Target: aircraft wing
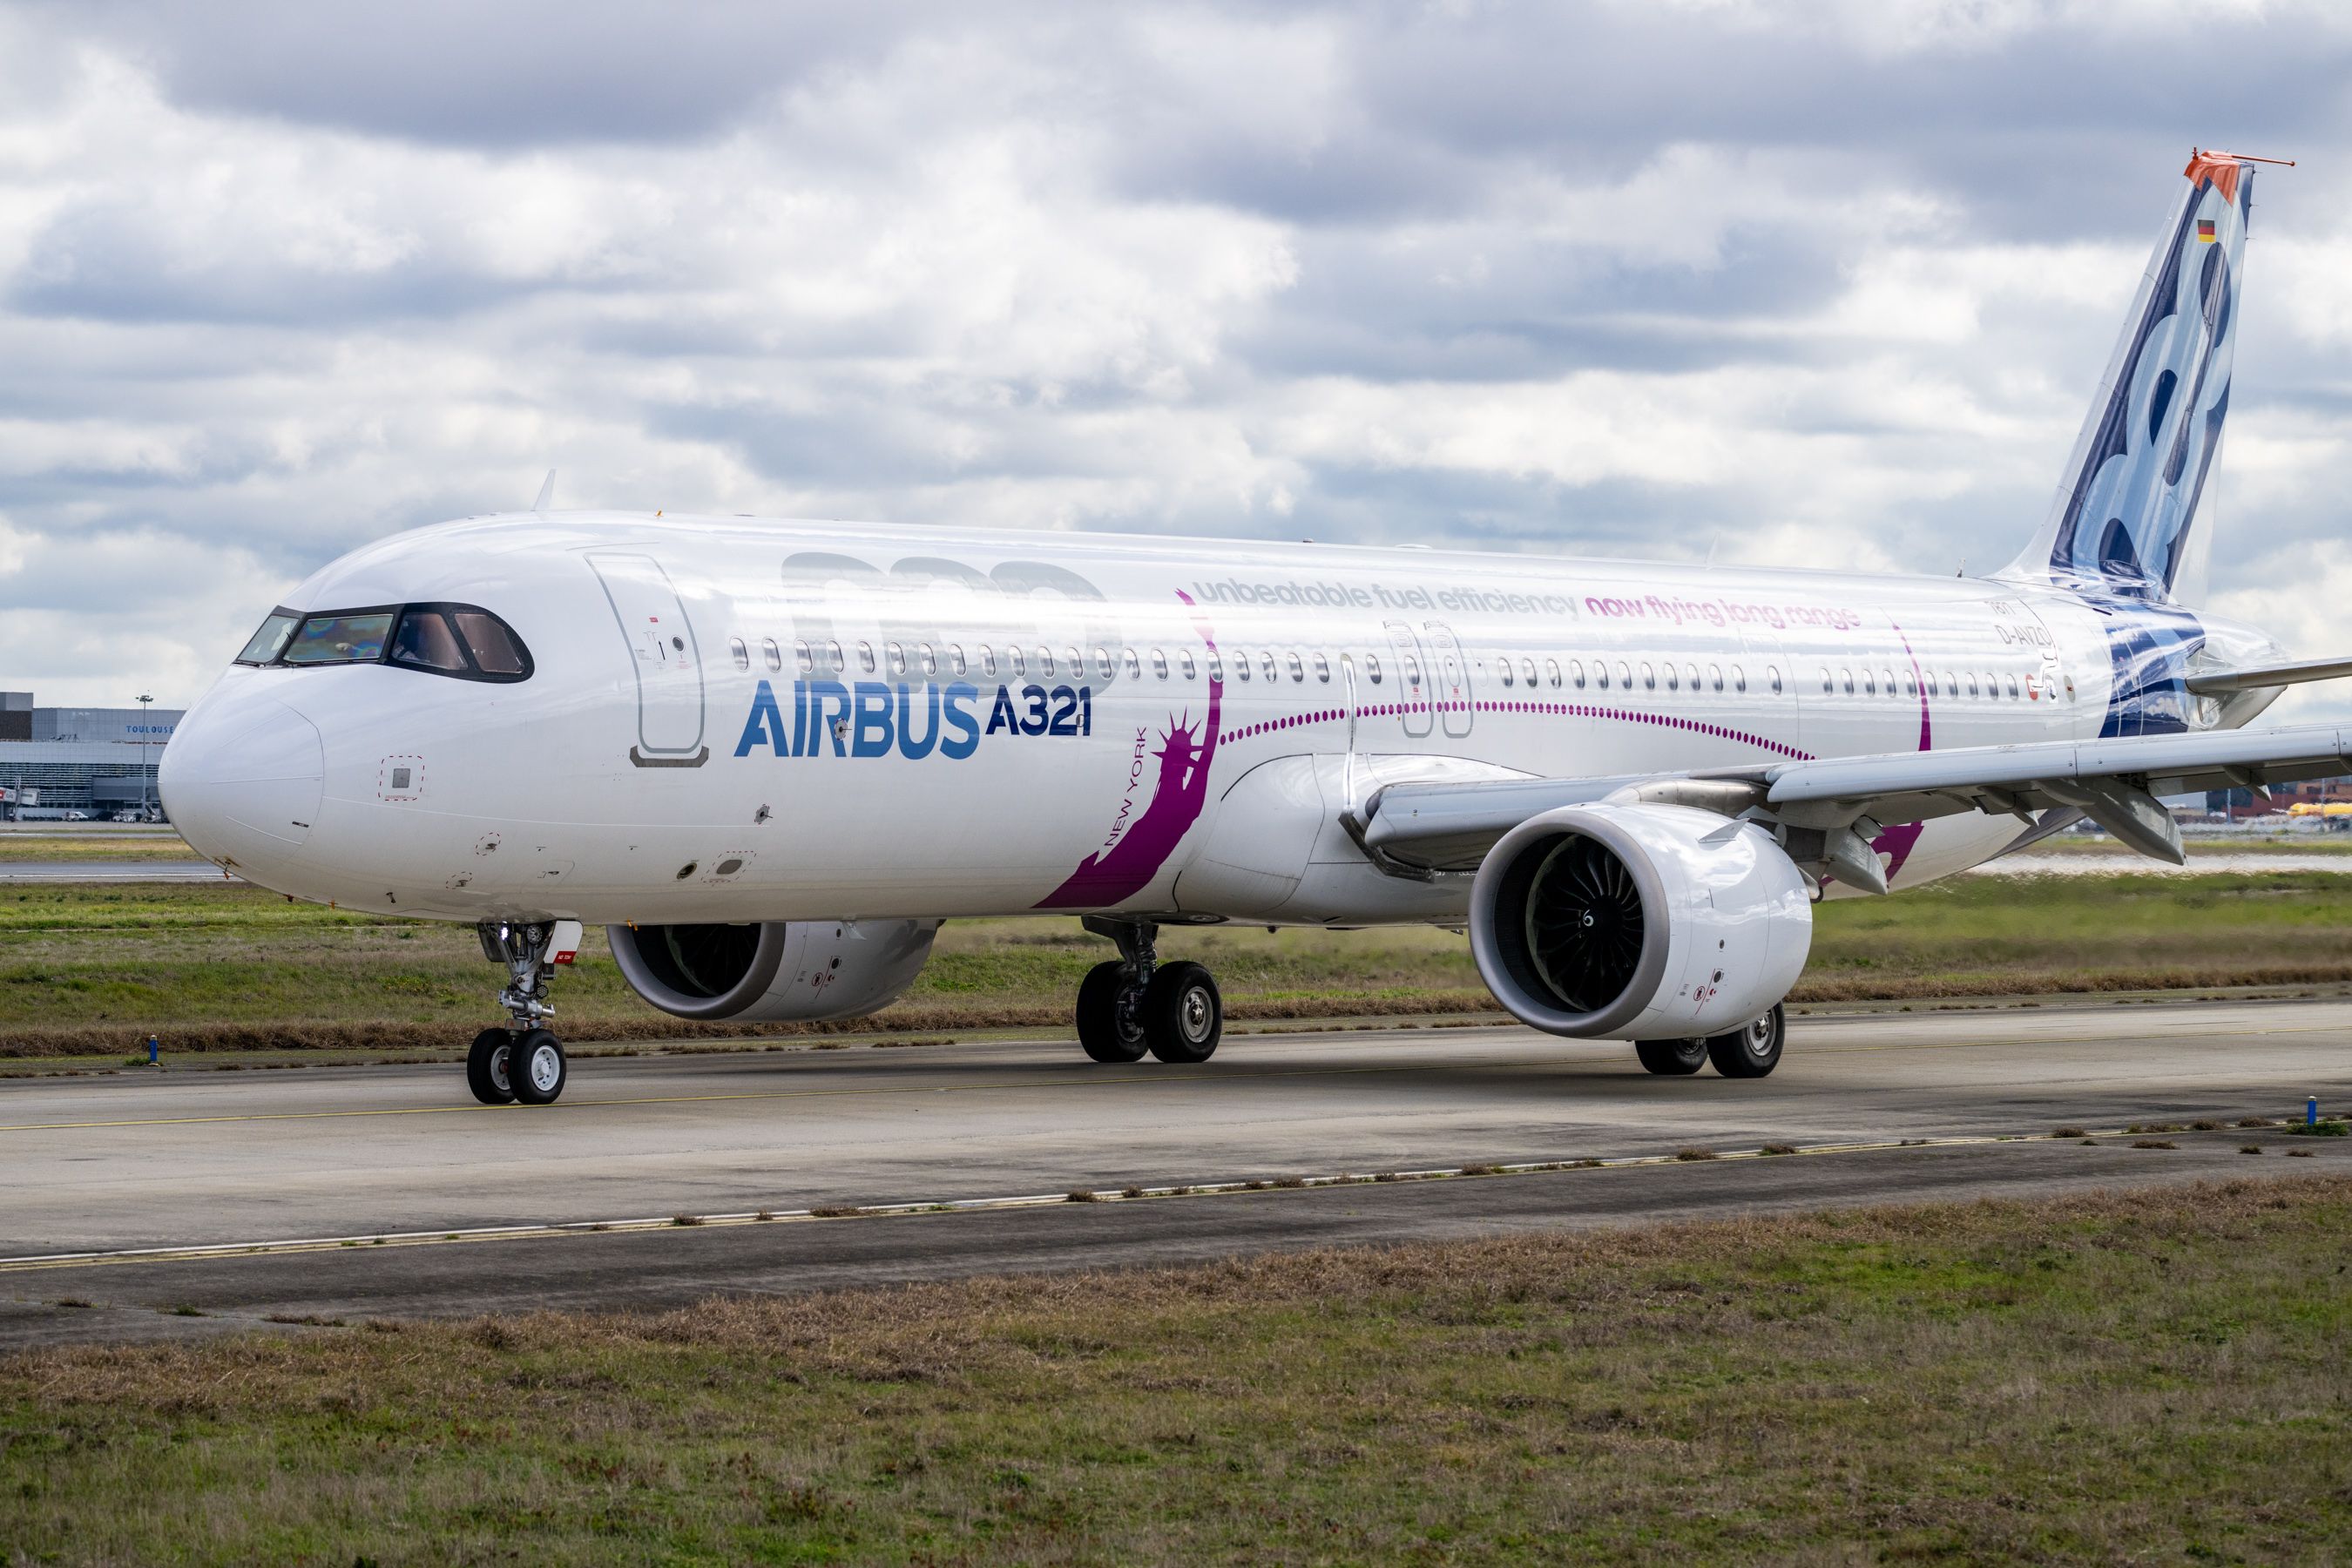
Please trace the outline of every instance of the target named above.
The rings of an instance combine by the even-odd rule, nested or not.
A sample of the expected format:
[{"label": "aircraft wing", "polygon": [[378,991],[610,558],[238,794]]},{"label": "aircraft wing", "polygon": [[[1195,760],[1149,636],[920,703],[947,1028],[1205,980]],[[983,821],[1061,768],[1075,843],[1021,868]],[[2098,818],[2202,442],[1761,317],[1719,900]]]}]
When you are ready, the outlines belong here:
[{"label": "aircraft wing", "polygon": [[2352,729],[2329,725],[2029,743],[1770,763],[1646,778],[1402,784],[1381,789],[1366,803],[1360,839],[1375,862],[1406,876],[1474,870],[1488,847],[1522,820],[1559,806],[1600,802],[1678,804],[1763,819],[1777,826],[1792,859],[1884,892],[1884,878],[1865,844],[1882,826],[1977,810],[2012,815],[2035,826],[2037,811],[2077,810],[2141,852],[2180,864],[2186,852],[2158,796],[2227,786],[2253,788],[2352,771]]},{"label": "aircraft wing", "polygon": [[2190,691],[2207,696],[2249,689],[2352,677],[2352,658],[2336,658],[2263,665],[2227,667],[2191,671],[2184,682]]}]

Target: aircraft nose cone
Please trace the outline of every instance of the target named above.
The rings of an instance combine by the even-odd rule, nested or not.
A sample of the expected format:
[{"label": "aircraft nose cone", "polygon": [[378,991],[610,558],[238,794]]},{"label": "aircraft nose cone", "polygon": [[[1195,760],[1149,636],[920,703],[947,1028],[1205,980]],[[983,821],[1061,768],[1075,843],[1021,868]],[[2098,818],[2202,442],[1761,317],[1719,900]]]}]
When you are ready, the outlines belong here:
[{"label": "aircraft nose cone", "polygon": [[322,797],[323,746],[320,733],[309,719],[263,693],[251,689],[217,692],[183,720],[160,761],[158,788],[171,819],[192,847],[213,859],[266,860],[299,847],[309,835]]}]

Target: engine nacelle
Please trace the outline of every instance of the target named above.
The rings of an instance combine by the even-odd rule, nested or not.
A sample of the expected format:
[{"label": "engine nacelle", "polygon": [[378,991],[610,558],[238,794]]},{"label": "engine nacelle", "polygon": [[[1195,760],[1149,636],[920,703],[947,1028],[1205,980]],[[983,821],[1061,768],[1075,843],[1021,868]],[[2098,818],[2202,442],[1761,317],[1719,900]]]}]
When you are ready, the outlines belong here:
[{"label": "engine nacelle", "polygon": [[1811,912],[1809,886],[1780,845],[1761,827],[1690,807],[1631,804],[1569,806],[1535,816],[1507,834],[1485,858],[1473,886],[1470,924],[1473,952],[1484,982],[1510,1013],[1531,1026],[1559,1036],[1622,1039],[1680,1038],[1726,1032],[1760,1016],[1786,995],[1803,967],[1810,948]]},{"label": "engine nacelle", "polygon": [[929,959],[938,921],[884,921],[861,922],[821,921],[607,927],[611,948],[627,983],[648,1003],[675,1016],[700,1021],[813,1021],[855,1016],[878,1009],[905,994]]}]

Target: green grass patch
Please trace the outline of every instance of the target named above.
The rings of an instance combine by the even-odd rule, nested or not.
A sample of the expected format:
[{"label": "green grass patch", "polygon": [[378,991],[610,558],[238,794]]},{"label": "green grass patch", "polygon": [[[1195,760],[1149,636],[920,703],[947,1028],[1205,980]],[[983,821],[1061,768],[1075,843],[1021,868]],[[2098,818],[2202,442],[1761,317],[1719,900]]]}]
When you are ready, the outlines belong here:
[{"label": "green grass patch", "polygon": [[2352,1526],[2352,1301],[2338,1275],[2352,1183],[2318,1179],[1275,1257],[1187,1269],[984,1280],[827,1296],[717,1301],[657,1318],[534,1317],[450,1324],[320,1327],[194,1344],[54,1351],[0,1360],[0,1480],[12,1550],[25,1561],[235,1563],[405,1561],[1036,1563],[1851,1561],[2334,1560]]},{"label": "green grass patch", "polygon": [[[112,1052],[158,1032],[170,1050],[215,1042],[260,1048],[412,1048],[458,1044],[494,1017],[499,973],[483,961],[470,928],[318,908],[242,885],[0,887],[0,1056]],[[2300,873],[2024,879],[1958,878],[1884,900],[1843,900],[1819,907],[1811,960],[1793,999],[1807,1002],[2352,982],[2352,876]],[[1425,927],[1335,931],[1231,926],[1164,931],[1161,955],[1209,963],[1237,1018],[1322,1017],[1491,1008],[1462,936]],[[910,996],[862,1027],[924,1031],[1062,1025],[1085,971],[1113,954],[1112,945],[1059,919],[951,921]],[[590,931],[578,963],[555,982],[559,1025],[574,1040],[695,1034],[645,1005],[625,985],[598,930]]]}]

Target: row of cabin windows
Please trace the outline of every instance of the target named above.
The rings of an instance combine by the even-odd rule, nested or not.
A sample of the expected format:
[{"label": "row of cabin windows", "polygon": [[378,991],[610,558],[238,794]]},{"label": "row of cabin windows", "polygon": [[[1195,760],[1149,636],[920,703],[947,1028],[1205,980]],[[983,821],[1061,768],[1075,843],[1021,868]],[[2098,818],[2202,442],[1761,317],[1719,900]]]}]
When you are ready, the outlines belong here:
[{"label": "row of cabin windows", "polygon": [[[1495,660],[1491,667],[1503,688],[1560,688],[1609,689],[1664,689],[1746,693],[1749,681],[1742,665],[1708,664],[1704,670],[1696,663],[1685,664],[1593,660],[1589,671],[1582,659],[1542,659],[1540,674],[1536,658],[1503,656]],[[1784,689],[1778,666],[1769,666],[1762,676],[1766,687],[1776,696]]]},{"label": "row of cabin windows", "polygon": [[[1200,668],[1191,650],[1179,650],[1172,661],[1163,649],[1093,647],[1090,659],[1075,647],[1004,648],[980,644],[969,659],[962,645],[886,642],[879,650],[862,639],[851,645],[856,668],[866,674],[967,676],[1057,677],[1111,679],[1115,669],[1139,679],[1147,662],[1157,679],[1196,679]],[[1502,656],[1489,666],[1504,688],[1591,689],[1747,693],[1749,680],[1742,665],[1594,660],[1544,658]],[[1234,649],[1231,673],[1236,679],[1304,682],[1310,672],[1320,684],[1331,681],[1332,663],[1324,652]],[[1820,676],[1823,694],[1895,695],[1897,678],[1894,670],[1861,670],[1822,668]],[[2005,692],[2000,676],[1927,671],[1924,677],[1927,696],[1999,698]],[[846,673],[853,656],[836,640],[816,645],[796,639],[793,645],[795,668],[801,675]],[[774,638],[761,638],[758,648],[769,671],[783,669],[783,652]],[[750,670],[751,649],[742,637],[731,637],[728,646],[737,669]],[[1784,691],[1782,674],[1774,664],[1763,670],[1763,688],[1776,697]],[[1370,685],[1383,683],[1380,656],[1366,654],[1361,663]],[[1211,679],[1226,679],[1223,653],[1213,649],[1204,658]],[[1406,681],[1416,688],[1423,681],[1418,661],[1408,654],[1402,658]],[[1900,679],[1904,695],[1918,696],[1922,679],[1907,672]],[[2012,700],[2023,694],[2018,676],[2006,677],[2005,694]]]},{"label": "row of cabin windows", "polygon": [[[884,643],[878,652],[873,644],[860,639],[846,651],[837,640],[815,645],[798,639],[792,644],[795,669],[801,675],[845,673],[854,662],[862,673],[903,676],[1027,676],[1110,679],[1118,668],[1129,679],[1141,679],[1147,663],[1158,679],[1196,679],[1202,666],[1190,650],[1179,649],[1172,660],[1163,649],[1093,647],[1088,658],[1075,647],[1006,647],[1000,652],[992,645],[979,645],[969,658],[962,645]],[[1304,683],[1310,672],[1318,682],[1329,683],[1333,667],[1327,653],[1234,649],[1232,676],[1244,682],[1260,674],[1266,681],[1278,681],[1286,671],[1292,681]],[[783,669],[783,652],[774,638],[760,639],[760,658],[771,672]],[[744,638],[730,638],[730,655],[738,670],[751,670],[753,654]],[[1224,680],[1227,671],[1223,652],[1211,649],[1204,658],[1211,679]],[[1380,686],[1385,678],[1380,657],[1367,654],[1361,663],[1370,683]],[[1417,685],[1421,678],[1417,660],[1404,658],[1407,681]]]},{"label": "row of cabin windows", "polygon": [[[1901,678],[1901,695],[1919,697],[1923,684],[1927,697],[2000,699],[2019,700],[2030,694],[2037,679],[2045,679],[2051,696],[2056,696],[2056,683],[2030,674],[2021,679],[2014,671],[2004,675],[1974,671],[1958,673],[1948,670],[1939,673],[1931,669],[1919,673],[1905,672]],[[1861,669],[1858,679],[1853,669],[1843,668],[1834,672],[1824,667],[1819,672],[1823,694],[1897,695],[1897,675],[1893,669]]]}]

